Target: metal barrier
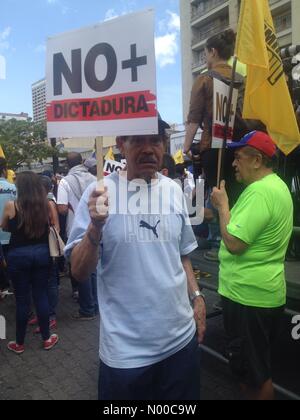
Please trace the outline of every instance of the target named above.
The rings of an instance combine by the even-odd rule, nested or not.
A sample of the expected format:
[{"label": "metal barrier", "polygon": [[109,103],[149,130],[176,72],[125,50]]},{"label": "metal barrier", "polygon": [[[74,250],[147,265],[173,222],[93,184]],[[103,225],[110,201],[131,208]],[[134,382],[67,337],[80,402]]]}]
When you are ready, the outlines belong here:
[{"label": "metal barrier", "polygon": [[[204,345],[200,345],[201,350],[225,364],[229,365],[229,360],[224,357],[223,355]],[[279,393],[288,399],[293,400],[300,401],[300,396],[274,383],[274,389]],[[218,291],[217,287],[202,281],[201,282],[201,288],[217,293]],[[207,320],[217,317],[222,315],[222,310],[219,309],[207,315]],[[292,310],[286,308],[285,314],[292,317],[299,314]]]},{"label": "metal barrier", "polygon": [[[224,357],[224,356],[208,347],[203,345],[200,345],[201,350],[213,357],[215,358],[224,364],[229,365],[229,360]],[[274,384],[274,389],[279,393],[285,397],[291,400],[293,400],[300,401],[300,396],[276,384]]]},{"label": "metal barrier", "polygon": [[299,236],[300,238],[300,227],[294,227],[293,231],[293,235],[298,237]]},{"label": "metal barrier", "polygon": [[[218,288],[215,286],[208,283],[207,283],[201,279],[201,288],[217,293],[218,293]],[[299,312],[286,308],[285,310],[285,314],[292,317],[299,315]],[[215,314],[215,316],[219,316],[222,315],[222,311],[220,310],[218,310],[208,315],[208,319],[210,319],[214,317],[213,314]]]}]

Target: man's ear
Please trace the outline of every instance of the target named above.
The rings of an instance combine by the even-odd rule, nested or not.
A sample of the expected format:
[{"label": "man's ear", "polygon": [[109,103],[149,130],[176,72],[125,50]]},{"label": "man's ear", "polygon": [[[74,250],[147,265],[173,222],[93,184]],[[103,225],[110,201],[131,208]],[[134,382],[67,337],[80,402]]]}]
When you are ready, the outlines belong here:
[{"label": "man's ear", "polygon": [[261,155],[257,155],[256,157],[255,155],[255,161],[254,166],[255,164],[255,169],[260,169],[262,165],[262,157]]},{"label": "man's ear", "polygon": [[211,50],[213,57],[217,57],[218,55],[218,53],[216,49],[214,48],[211,49]]},{"label": "man's ear", "polygon": [[167,168],[163,168],[165,169],[162,169],[161,174],[166,177],[169,177],[169,170]]}]

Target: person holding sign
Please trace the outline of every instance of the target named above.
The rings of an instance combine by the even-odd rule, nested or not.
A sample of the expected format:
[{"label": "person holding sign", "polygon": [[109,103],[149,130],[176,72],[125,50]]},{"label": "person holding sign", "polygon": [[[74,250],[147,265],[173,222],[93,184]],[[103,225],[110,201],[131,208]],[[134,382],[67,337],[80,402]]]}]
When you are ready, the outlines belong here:
[{"label": "person holding sign", "polygon": [[276,147],[271,138],[263,132],[253,132],[246,136],[238,143],[233,143],[228,146],[236,149],[234,165],[237,181],[243,184],[247,187],[230,213],[224,180],[220,189],[215,188],[212,195],[212,201],[219,214],[223,241],[220,252],[220,261],[219,292],[222,297],[225,328],[229,337],[230,366],[250,399],[269,400],[274,398],[271,367],[271,345],[280,332],[280,324],[286,302],[286,287],[284,271],[284,262],[293,227],[293,205],[291,195],[286,185],[272,170],[276,153]]},{"label": "person holding sign", "polygon": [[[200,145],[200,151],[202,152],[210,149],[212,141],[213,100],[213,78],[216,77],[220,80],[226,80],[230,83],[232,75],[232,67],[227,63],[234,52],[236,34],[230,29],[211,38],[207,41],[205,50],[206,54],[208,68],[208,72],[204,73],[197,78],[193,86],[191,97],[189,113],[186,126],[186,136],[184,150],[187,154],[192,146],[193,141],[199,127],[203,129]],[[243,82],[243,78],[238,74],[236,74],[237,80]]]},{"label": "person holding sign", "polygon": [[[207,59],[208,71],[197,78],[192,89],[190,107],[189,113],[186,126],[186,135],[184,149],[187,154],[191,148],[194,138],[199,127],[203,129],[199,150],[205,176],[207,187],[211,189],[217,185],[218,150],[212,150],[213,107],[214,99],[214,79],[216,79],[230,85],[232,77],[232,68],[228,63],[229,59],[233,56],[236,37],[234,31],[230,29],[211,38],[207,41],[205,50]],[[240,138],[249,131],[241,117],[241,109],[237,114],[234,130],[234,138]],[[233,161],[230,154],[226,158],[225,170],[227,183],[236,188],[235,181],[231,176],[231,165]],[[243,90],[244,78],[236,72],[235,77],[235,85],[241,91]],[[240,192],[239,188],[229,197],[232,203],[236,200]]]},{"label": "person holding sign", "polygon": [[[215,80],[220,81],[229,86],[231,83],[233,71],[232,67],[227,63],[234,53],[236,35],[231,29],[209,38],[206,44],[206,52],[208,71],[197,78],[192,89],[190,107],[189,113],[186,126],[186,135],[184,149],[186,153],[191,149],[193,141],[199,126],[203,129],[199,150],[200,158],[205,178],[205,186],[209,197],[213,189],[218,183],[218,164],[220,157],[220,149],[216,149],[212,148],[214,107],[214,85]],[[233,206],[243,189],[237,183],[232,173],[231,168],[233,160],[233,155],[230,151],[226,151],[225,156],[224,169],[230,206]],[[205,258],[210,261],[218,262],[218,245],[220,242],[220,232],[218,226],[209,225],[209,242],[213,245],[213,249],[205,254]],[[236,115],[233,133],[233,137],[238,139],[248,132],[241,117],[241,110],[237,110]],[[241,91],[243,91],[244,79],[240,74],[235,73],[235,86]],[[207,206],[211,207],[209,199]],[[240,98],[237,102],[241,102]]]},{"label": "person holding sign", "polygon": [[[105,192],[96,190],[96,183],[86,191],[79,205],[71,234],[66,249],[66,255],[71,261],[73,275],[78,281],[82,281],[98,268],[98,291],[100,314],[100,360],[99,399],[104,400],[198,400],[200,396],[200,365],[198,343],[203,341],[206,325],[206,312],[204,299],[198,287],[188,255],[198,247],[190,224],[184,198],[180,188],[176,183],[160,174],[167,140],[165,131],[167,124],[159,119],[159,134],[122,137],[118,139],[118,145],[127,162],[127,172],[114,173],[104,180]],[[156,209],[156,203],[162,203],[166,207],[170,195],[183,205],[180,209],[171,204],[168,211],[163,212]],[[138,210],[132,205],[137,203],[141,206]]]}]

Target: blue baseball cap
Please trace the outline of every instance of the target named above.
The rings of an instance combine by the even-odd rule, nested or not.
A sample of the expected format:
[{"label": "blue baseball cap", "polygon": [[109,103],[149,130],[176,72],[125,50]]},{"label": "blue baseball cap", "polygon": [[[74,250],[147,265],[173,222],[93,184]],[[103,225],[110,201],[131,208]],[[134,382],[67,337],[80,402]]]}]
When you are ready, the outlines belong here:
[{"label": "blue baseball cap", "polygon": [[273,158],[276,154],[277,149],[275,144],[269,135],[263,132],[259,131],[253,131],[242,138],[239,142],[235,142],[228,144],[228,149],[235,149],[242,148],[247,146],[252,147],[256,149],[264,154],[270,158]]}]

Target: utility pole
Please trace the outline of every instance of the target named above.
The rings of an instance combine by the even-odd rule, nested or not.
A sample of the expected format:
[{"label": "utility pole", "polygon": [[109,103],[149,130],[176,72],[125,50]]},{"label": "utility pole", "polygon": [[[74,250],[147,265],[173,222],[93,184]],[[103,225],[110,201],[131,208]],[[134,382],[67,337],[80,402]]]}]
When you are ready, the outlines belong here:
[{"label": "utility pole", "polygon": [[57,153],[56,147],[57,143],[56,138],[50,138],[50,142],[53,149],[55,149],[55,152],[53,154],[53,172],[55,175],[59,166],[59,159],[56,153]]}]

